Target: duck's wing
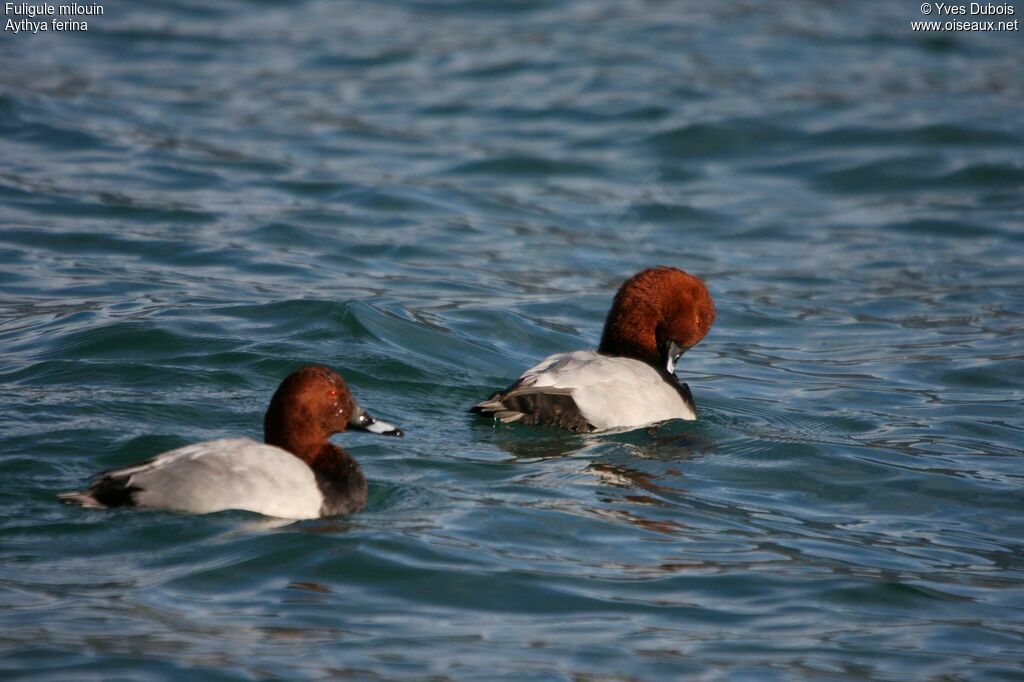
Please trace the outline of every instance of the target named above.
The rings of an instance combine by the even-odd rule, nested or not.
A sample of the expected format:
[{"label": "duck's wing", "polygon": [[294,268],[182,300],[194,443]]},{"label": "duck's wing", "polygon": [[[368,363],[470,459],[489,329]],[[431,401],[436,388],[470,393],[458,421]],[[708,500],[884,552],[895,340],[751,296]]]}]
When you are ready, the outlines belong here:
[{"label": "duck's wing", "polygon": [[664,377],[656,370],[645,363],[633,359],[603,355],[593,351],[578,351],[551,356],[525,372],[514,384],[473,407],[473,411],[490,416],[500,421],[555,426],[578,432],[612,429],[634,428],[670,419],[696,419],[696,412],[688,387],[671,377]]},{"label": "duck's wing", "polygon": [[240,509],[283,518],[315,518],[320,516],[323,497],[313,472],[304,462],[285,450],[248,439],[222,439],[190,445],[167,452],[135,465],[101,473],[87,491],[64,493],[58,496],[64,501],[94,508],[129,506],[169,509],[193,513],[206,513],[230,509]]},{"label": "duck's wing", "polygon": [[471,410],[505,423],[517,422],[529,425],[552,426],[582,433],[593,431],[595,427],[588,422],[573,396],[573,386],[558,386],[558,378],[580,362],[575,353],[564,353],[550,356],[540,363],[526,371],[519,379],[503,391],[496,392],[489,398],[475,405]]}]

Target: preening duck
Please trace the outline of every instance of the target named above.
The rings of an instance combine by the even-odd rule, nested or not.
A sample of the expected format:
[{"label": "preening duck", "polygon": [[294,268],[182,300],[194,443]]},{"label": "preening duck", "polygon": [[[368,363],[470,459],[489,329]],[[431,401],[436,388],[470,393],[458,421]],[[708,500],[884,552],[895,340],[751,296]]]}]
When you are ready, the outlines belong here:
[{"label": "preening duck", "polygon": [[528,370],[510,386],[474,406],[471,410],[501,422],[555,426],[578,432],[632,429],[671,419],[696,420],[698,412],[688,385],[679,381],[674,372],[680,356],[706,336],[715,318],[715,308],[707,288],[699,279],[675,267],[653,267],[637,273],[622,285],[613,300],[598,349],[554,354]]}]

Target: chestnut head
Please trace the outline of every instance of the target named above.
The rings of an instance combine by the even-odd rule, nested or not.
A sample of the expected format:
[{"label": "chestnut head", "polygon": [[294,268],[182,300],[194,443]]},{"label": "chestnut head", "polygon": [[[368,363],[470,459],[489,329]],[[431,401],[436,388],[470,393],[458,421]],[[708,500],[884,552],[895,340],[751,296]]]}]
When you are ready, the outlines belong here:
[{"label": "chestnut head", "polygon": [[679,357],[707,334],[715,318],[715,308],[708,290],[699,279],[677,268],[660,266],[643,270],[626,281],[617,292],[605,324],[599,351],[604,354],[628,357],[646,362],[671,374]]},{"label": "chestnut head", "polygon": [[361,408],[352,396],[345,382],[339,374],[329,368],[317,364],[300,368],[284,379],[273,396],[264,418],[264,430],[265,442],[283,447],[294,452],[296,443],[324,442],[330,435],[352,429],[368,431],[384,435],[401,436],[403,431],[390,424],[374,419]]}]

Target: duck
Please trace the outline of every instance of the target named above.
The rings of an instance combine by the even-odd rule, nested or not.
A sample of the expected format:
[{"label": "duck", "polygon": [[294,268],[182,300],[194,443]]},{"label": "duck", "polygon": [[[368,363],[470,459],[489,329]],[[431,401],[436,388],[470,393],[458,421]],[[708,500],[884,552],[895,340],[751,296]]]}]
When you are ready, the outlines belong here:
[{"label": "duck", "polygon": [[676,267],[660,266],[642,270],[625,281],[615,294],[597,350],[580,350],[551,355],[526,371],[508,387],[471,407],[471,411],[501,423],[549,426],[581,433],[631,430],[674,419],[696,420],[699,414],[689,387],[674,375],[680,356],[707,336],[717,314],[709,291],[700,279]]},{"label": "duck", "polygon": [[328,440],[331,435],[353,429],[391,436],[403,436],[402,429],[373,417],[358,405],[341,375],[324,365],[307,365],[289,374],[279,385],[264,415],[264,443],[247,438],[226,438],[192,444],[159,454],[149,460],[98,474],[86,491],[59,493],[61,501],[89,508],[137,507],[200,514],[229,510],[242,510],[283,519],[311,519],[363,511],[367,501],[367,481],[356,459]]}]

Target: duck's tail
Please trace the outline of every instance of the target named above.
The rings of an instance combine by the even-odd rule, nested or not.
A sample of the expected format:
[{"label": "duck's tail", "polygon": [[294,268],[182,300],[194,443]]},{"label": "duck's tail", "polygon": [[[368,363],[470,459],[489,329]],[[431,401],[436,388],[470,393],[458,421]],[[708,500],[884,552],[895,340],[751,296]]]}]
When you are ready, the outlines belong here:
[{"label": "duck's tail", "polygon": [[92,489],[84,491],[69,491],[56,494],[58,499],[67,504],[73,504],[88,508],[101,509],[105,509],[109,506],[104,504],[94,496]]}]

